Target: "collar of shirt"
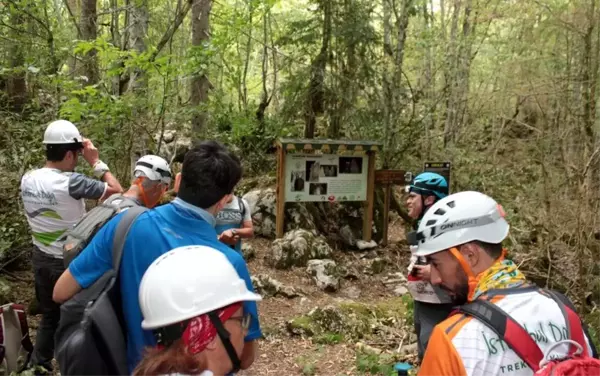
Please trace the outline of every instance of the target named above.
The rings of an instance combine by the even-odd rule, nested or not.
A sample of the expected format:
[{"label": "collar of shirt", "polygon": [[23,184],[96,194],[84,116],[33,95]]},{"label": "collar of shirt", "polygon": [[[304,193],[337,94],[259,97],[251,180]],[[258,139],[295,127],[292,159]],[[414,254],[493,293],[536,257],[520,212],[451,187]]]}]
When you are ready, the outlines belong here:
[{"label": "collar of shirt", "polygon": [[213,227],[214,227],[216,223],[216,219],[212,214],[207,211],[203,209],[188,203],[179,198],[175,198],[171,203],[177,206],[188,210],[199,216]]}]

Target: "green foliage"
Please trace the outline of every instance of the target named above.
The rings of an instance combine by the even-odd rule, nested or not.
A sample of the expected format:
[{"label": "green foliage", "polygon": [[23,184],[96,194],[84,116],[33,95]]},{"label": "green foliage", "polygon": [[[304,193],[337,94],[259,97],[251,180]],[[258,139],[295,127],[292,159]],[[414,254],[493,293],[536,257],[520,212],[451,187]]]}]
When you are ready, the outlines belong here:
[{"label": "green foliage", "polygon": [[375,354],[362,352],[358,352],[356,356],[356,365],[358,372],[365,373],[372,375],[391,376],[395,376],[394,365],[394,357],[389,354]]}]

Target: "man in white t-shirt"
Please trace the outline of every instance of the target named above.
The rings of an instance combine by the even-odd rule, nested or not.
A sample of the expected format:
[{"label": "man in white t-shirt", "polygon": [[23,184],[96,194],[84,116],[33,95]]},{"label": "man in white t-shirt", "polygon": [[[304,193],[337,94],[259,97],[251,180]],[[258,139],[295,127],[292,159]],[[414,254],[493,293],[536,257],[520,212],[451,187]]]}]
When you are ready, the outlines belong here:
[{"label": "man in white t-shirt", "polygon": [[218,235],[218,239],[222,242],[241,253],[241,238],[252,238],[254,234],[250,207],[246,200],[237,196],[233,196],[231,200],[216,216],[216,224],[215,229]]},{"label": "man in white t-shirt", "polygon": [[[111,174],[107,165],[99,159],[99,153],[90,140],[83,138],[73,123],[63,120],[58,120],[49,124],[45,132],[43,142],[46,148],[46,162],[44,167],[25,173],[21,181],[21,195],[26,216],[31,230],[34,247],[32,258],[36,296],[42,316],[37,333],[36,341],[30,364],[32,366],[41,366],[52,373],[51,361],[54,356],[54,335],[60,319],[60,308],[52,299],[54,285],[64,270],[62,242],[57,240],[85,214],[85,199],[102,200],[115,193],[122,192],[121,186],[115,177]],[[79,153],[92,166],[95,175],[103,181],[95,180],[81,174],[73,172],[77,164]]]}]

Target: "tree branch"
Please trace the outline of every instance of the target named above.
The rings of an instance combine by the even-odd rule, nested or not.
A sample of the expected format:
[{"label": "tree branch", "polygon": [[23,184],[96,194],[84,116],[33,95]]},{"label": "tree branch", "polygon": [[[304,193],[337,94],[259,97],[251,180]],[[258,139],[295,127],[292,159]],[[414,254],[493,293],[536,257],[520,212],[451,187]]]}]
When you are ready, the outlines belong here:
[{"label": "tree branch", "polygon": [[78,38],[81,39],[81,30],[73,13],[68,3],[68,0],[63,0],[63,2],[69,14],[69,17],[73,23],[77,31]]},{"label": "tree branch", "polygon": [[183,8],[179,14],[175,17],[174,21],[167,31],[165,32],[149,59],[149,62],[153,62],[164,47],[173,36],[177,30],[192,7],[192,1],[188,0]]}]

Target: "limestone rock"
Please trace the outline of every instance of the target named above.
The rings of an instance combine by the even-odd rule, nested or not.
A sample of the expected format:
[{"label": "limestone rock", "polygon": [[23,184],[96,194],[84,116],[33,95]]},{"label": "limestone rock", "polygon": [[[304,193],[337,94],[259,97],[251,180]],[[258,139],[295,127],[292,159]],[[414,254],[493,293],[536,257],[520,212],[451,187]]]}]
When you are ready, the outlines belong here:
[{"label": "limestone rock", "polygon": [[[276,234],[276,190],[271,187],[266,189],[255,189],[242,196],[248,203],[251,210],[255,233],[262,236],[270,238],[274,238]],[[311,231],[316,235],[314,218],[308,211],[304,205],[294,203],[286,205],[285,220],[285,228],[288,230],[299,229],[303,229]]]},{"label": "limestone rock", "polygon": [[241,248],[242,254],[245,260],[248,261],[256,257],[256,253],[253,246],[247,243],[248,242],[243,242]]},{"label": "limestone rock", "polygon": [[340,286],[340,273],[335,262],[332,260],[327,259],[323,260],[308,260],[307,273],[312,276],[318,287],[324,291],[333,292],[338,290]]},{"label": "limestone rock", "polygon": [[295,266],[306,266],[308,261],[312,259],[324,259],[330,257],[332,253],[332,249],[326,242],[324,237],[315,235],[307,230],[297,229],[286,233],[283,238],[277,239],[272,243],[271,250],[271,257],[267,260],[274,268],[285,269]]},{"label": "limestone rock", "polygon": [[293,298],[301,296],[293,287],[285,286],[280,282],[273,278],[263,274],[258,274],[260,275],[250,277],[255,288],[256,292],[260,294],[264,297],[276,296],[279,295],[288,298]]}]

